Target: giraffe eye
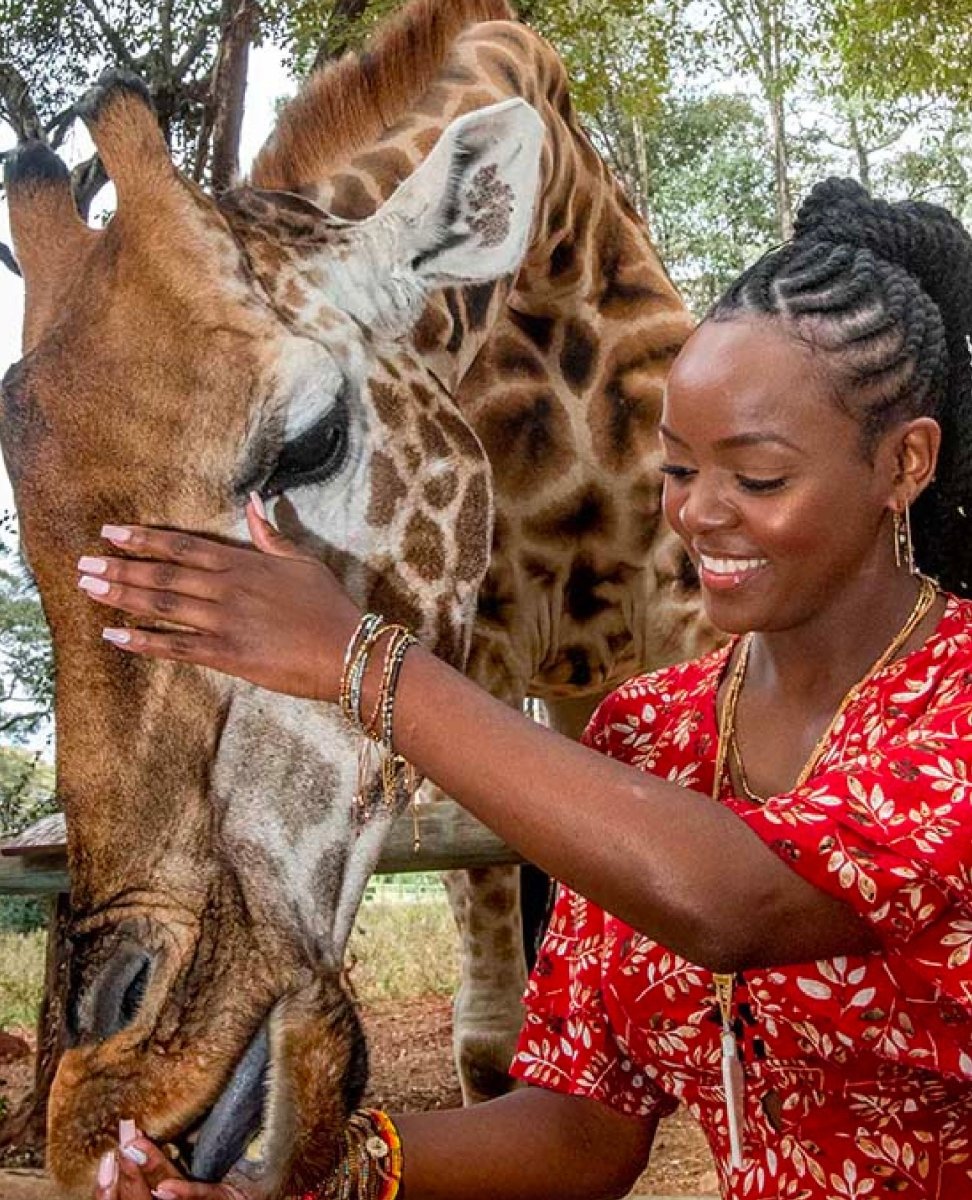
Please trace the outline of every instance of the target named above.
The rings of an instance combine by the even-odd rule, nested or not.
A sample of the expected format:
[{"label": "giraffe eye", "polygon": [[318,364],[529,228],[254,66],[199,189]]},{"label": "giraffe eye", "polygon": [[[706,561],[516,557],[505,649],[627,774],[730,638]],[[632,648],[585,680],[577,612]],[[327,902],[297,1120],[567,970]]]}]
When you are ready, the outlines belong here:
[{"label": "giraffe eye", "polygon": [[350,413],[346,389],[342,389],[328,413],[321,419],[283,447],[273,471],[260,490],[268,498],[294,488],[325,482],[337,474],[346,461],[349,444],[349,425]]}]

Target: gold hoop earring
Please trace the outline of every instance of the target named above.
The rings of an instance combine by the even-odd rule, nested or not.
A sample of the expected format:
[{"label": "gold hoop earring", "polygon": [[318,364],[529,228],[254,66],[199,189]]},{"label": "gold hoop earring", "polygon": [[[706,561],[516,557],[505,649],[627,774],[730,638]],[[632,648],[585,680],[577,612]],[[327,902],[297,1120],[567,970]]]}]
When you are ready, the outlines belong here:
[{"label": "gold hoop earring", "polygon": [[910,506],[906,506],[903,514],[896,511],[893,512],[893,529],[895,560],[896,565],[899,569],[903,567],[912,575],[917,574],[910,518]]}]

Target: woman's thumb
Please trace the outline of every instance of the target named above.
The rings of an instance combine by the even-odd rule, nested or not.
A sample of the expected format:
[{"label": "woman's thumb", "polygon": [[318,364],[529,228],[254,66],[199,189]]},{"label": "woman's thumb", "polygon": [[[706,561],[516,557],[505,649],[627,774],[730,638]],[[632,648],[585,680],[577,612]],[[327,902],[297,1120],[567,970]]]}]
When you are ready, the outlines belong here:
[{"label": "woman's thumb", "polygon": [[250,493],[249,500],[246,509],[246,520],[253,545],[262,552],[282,557],[305,558],[292,541],[277,529],[269,519],[261,496],[255,491]]}]

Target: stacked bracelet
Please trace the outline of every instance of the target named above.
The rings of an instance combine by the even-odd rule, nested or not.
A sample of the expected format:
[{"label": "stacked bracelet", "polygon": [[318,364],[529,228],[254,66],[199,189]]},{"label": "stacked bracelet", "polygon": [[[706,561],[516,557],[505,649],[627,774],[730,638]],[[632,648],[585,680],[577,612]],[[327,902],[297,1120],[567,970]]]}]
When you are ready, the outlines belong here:
[{"label": "stacked bracelet", "polygon": [[[355,812],[363,821],[371,814],[373,807],[369,802],[369,792],[376,773],[373,750],[377,746],[381,794],[385,808],[396,808],[401,784],[406,801],[413,798],[417,785],[417,777],[412,767],[394,748],[394,712],[398,686],[405,655],[417,640],[405,626],[388,622],[379,614],[368,613],[363,616],[350,641],[345,656],[339,695],[340,708],[354,728],[365,735],[359,754],[358,785],[355,797]],[[364,683],[374,651],[386,639],[377,700],[371,716],[366,719],[362,711]]]},{"label": "stacked bracelet", "polygon": [[395,1200],[400,1191],[403,1165],[401,1140],[396,1127],[388,1114],[380,1110],[362,1109],[352,1113],[344,1130],[345,1149],[342,1159],[329,1178],[318,1188],[302,1196],[299,1200]]}]

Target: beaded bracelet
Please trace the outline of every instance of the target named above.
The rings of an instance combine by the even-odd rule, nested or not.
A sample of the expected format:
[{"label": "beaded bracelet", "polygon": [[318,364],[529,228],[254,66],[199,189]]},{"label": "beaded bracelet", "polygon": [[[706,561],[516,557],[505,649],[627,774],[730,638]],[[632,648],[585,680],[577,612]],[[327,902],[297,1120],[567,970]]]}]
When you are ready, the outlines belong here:
[{"label": "beaded bracelet", "polygon": [[341,1161],[326,1181],[316,1189],[303,1195],[299,1200],[395,1200],[401,1188],[403,1157],[400,1135],[390,1116],[384,1110],[362,1109],[352,1113],[344,1130],[345,1151]]}]

